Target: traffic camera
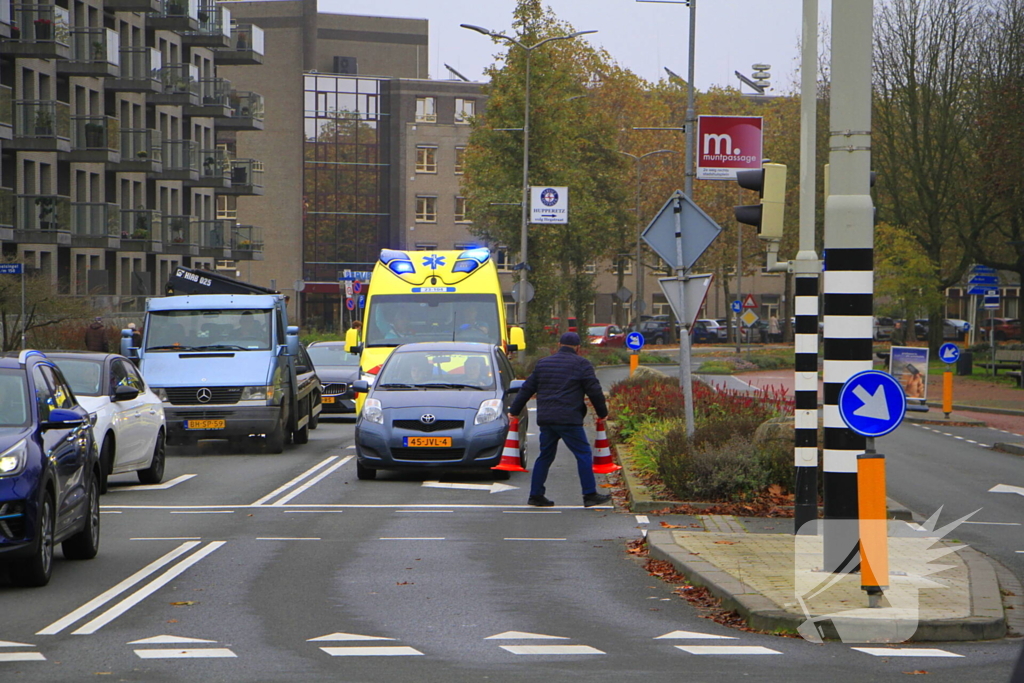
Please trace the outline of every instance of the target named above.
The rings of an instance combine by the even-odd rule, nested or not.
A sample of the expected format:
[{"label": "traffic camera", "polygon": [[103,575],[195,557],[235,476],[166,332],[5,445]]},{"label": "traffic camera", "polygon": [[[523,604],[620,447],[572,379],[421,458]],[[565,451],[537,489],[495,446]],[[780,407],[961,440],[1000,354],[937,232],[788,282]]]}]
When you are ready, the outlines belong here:
[{"label": "traffic camera", "polygon": [[764,163],[761,169],[741,171],[737,171],[737,182],[743,188],[758,191],[761,203],[755,205],[734,206],[735,217],[738,222],[757,227],[759,239],[773,241],[782,239],[785,204],[787,166],[783,164],[771,163]]}]

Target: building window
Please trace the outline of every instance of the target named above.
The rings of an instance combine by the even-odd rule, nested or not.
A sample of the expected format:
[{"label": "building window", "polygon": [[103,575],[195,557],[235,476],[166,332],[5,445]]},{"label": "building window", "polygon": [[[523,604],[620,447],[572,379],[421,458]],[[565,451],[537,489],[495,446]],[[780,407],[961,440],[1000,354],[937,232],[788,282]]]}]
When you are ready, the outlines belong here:
[{"label": "building window", "polygon": [[216,219],[220,219],[237,220],[237,197],[232,195],[217,195]]},{"label": "building window", "polygon": [[454,174],[460,175],[464,173],[464,158],[466,147],[455,147],[455,153]]},{"label": "building window", "polygon": [[499,272],[512,272],[514,264],[510,262],[510,253],[508,247],[500,246],[491,250],[495,261],[496,267]]},{"label": "building window", "polygon": [[471,100],[462,98],[455,98],[455,115],[454,119],[456,124],[468,124],[470,118],[475,115],[475,100]]},{"label": "building window", "polygon": [[472,222],[467,218],[466,211],[466,199],[463,197],[455,197],[455,207],[454,211],[455,217],[455,222],[460,223],[465,223]]},{"label": "building window", "polygon": [[[621,259],[622,269],[622,275],[631,275],[633,271],[632,268],[632,260],[628,257],[623,256]],[[619,266],[618,262],[613,264],[613,271],[615,274],[619,274]]]},{"label": "building window", "polygon": [[433,146],[418,146],[416,150],[416,173],[437,173],[437,148]]},{"label": "building window", "polygon": [[584,272],[588,274],[595,274],[597,271],[597,262],[591,262],[584,265]]},{"label": "building window", "polygon": [[415,122],[423,122],[436,123],[435,97],[418,97],[416,100],[416,105]]},{"label": "building window", "polygon": [[416,196],[416,222],[424,222],[437,223],[437,196]]}]

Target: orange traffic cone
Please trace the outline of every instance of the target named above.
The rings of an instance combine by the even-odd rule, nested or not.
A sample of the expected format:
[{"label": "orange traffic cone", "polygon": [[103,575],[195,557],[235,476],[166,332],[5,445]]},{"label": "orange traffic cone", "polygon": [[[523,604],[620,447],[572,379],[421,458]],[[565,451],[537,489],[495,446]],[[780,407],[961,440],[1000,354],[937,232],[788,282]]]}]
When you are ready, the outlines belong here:
[{"label": "orange traffic cone", "polygon": [[499,464],[491,468],[493,470],[499,470],[513,472],[529,472],[522,466],[521,461],[519,441],[519,421],[518,417],[511,417],[508,431],[503,451]]},{"label": "orange traffic cone", "polygon": [[615,472],[623,468],[614,462],[606,432],[604,419],[597,419],[596,423],[597,433],[595,444],[595,448],[596,452],[593,459],[593,473],[607,474]]}]

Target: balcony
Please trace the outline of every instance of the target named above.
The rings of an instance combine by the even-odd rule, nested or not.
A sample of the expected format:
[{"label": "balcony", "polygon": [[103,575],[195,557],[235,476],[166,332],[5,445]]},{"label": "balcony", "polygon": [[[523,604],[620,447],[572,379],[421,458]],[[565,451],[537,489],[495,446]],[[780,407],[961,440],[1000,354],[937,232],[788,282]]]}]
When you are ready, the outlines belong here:
[{"label": "balcony", "polygon": [[232,253],[232,258],[236,260],[262,260],[263,244],[263,231],[261,227],[241,225],[236,225],[230,229],[230,246]]},{"label": "balcony", "polygon": [[[13,139],[14,122],[13,91],[11,87],[0,85],[0,140],[9,140]],[[6,0],[0,0],[1,3]]]},{"label": "balcony", "polygon": [[71,204],[69,196],[48,195],[17,195],[15,202],[16,211],[15,220],[15,240],[19,242],[71,245]]},{"label": "balcony", "polygon": [[71,27],[72,52],[68,61],[57,61],[58,73],[71,76],[116,77],[120,74],[120,35],[111,29],[92,27]]},{"label": "balcony", "polygon": [[113,170],[120,172],[150,173],[155,174],[163,172],[161,135],[159,131],[152,129],[121,129],[120,134],[120,159],[113,164]]},{"label": "balcony", "polygon": [[230,10],[219,4],[207,1],[200,4],[197,15],[200,24],[196,30],[183,33],[182,38],[184,43],[193,47],[222,48],[228,47],[231,42],[231,27]]},{"label": "balcony", "polygon": [[12,190],[8,188],[0,187],[0,239],[6,242],[14,240],[15,212],[15,196]]},{"label": "balcony", "polygon": [[69,152],[71,148],[70,141],[70,108],[67,103],[50,100],[18,100],[14,102],[15,116],[15,128],[13,140],[5,144],[5,148],[22,151]]},{"label": "balcony", "polygon": [[231,162],[225,149],[213,149],[211,150],[199,150],[198,157],[201,161],[201,168],[198,178],[187,182],[187,186],[226,189],[230,187]]},{"label": "balcony", "polygon": [[185,215],[168,215],[164,220],[163,248],[165,252],[184,255],[198,255],[199,251],[196,236],[195,224],[191,216]]},{"label": "balcony", "polygon": [[228,99],[230,110],[230,115],[216,122],[217,130],[264,130],[264,101],[262,95],[246,91],[230,91]]},{"label": "balcony", "polygon": [[121,139],[119,122],[115,117],[93,116],[74,116],[72,120],[72,133],[71,152],[69,156],[70,161],[90,163],[115,163],[121,160]]},{"label": "balcony", "polygon": [[160,92],[151,94],[147,99],[150,104],[173,105],[184,106],[198,104],[200,100],[199,83],[198,84],[199,71],[197,66],[189,64],[171,64],[159,69],[159,76],[162,86]]},{"label": "balcony", "polygon": [[229,44],[227,48],[215,50],[215,61],[217,65],[258,65],[264,62],[264,32],[261,27],[251,24],[237,24],[231,27]]},{"label": "balcony", "polygon": [[120,248],[120,219],[119,214],[120,208],[115,204],[80,202],[71,202],[71,223],[72,245],[80,247],[113,248]]},{"label": "balcony", "polygon": [[162,153],[163,169],[161,179],[192,181],[199,180],[199,156],[197,144],[191,140],[164,140]]},{"label": "balcony", "polygon": [[225,259],[231,258],[229,248],[230,235],[229,229],[233,222],[225,219],[208,219],[195,221],[199,237],[199,244],[200,254],[204,256]]},{"label": "balcony", "polygon": [[119,214],[120,222],[121,251],[161,251],[163,238],[162,214],[158,211],[140,208],[132,210],[121,209]]},{"label": "balcony", "polygon": [[12,38],[3,40],[3,52],[12,57],[26,57],[46,59],[69,59],[71,52],[71,41],[69,27],[69,10],[52,4],[13,4]]},{"label": "balcony", "polygon": [[200,78],[197,82],[200,100],[198,104],[189,105],[185,107],[184,112],[185,116],[196,117],[209,117],[226,118],[231,115],[229,100],[231,89],[230,82],[222,78]]},{"label": "balcony", "polygon": [[262,161],[251,159],[230,159],[230,186],[223,190],[218,190],[217,194],[242,195],[264,195],[263,178],[264,169]]},{"label": "balcony", "polygon": [[199,5],[198,0],[161,0],[159,10],[149,13],[146,20],[147,29],[166,30],[180,32],[194,31],[198,29],[199,23],[198,19]]},{"label": "balcony", "polygon": [[105,83],[107,90],[126,92],[163,93],[164,88],[160,72],[162,68],[162,54],[158,49],[147,47],[128,47],[120,49],[120,75]]},{"label": "balcony", "polygon": [[162,2],[159,0],[104,0],[103,6],[106,11],[123,12],[158,13],[162,10]]}]

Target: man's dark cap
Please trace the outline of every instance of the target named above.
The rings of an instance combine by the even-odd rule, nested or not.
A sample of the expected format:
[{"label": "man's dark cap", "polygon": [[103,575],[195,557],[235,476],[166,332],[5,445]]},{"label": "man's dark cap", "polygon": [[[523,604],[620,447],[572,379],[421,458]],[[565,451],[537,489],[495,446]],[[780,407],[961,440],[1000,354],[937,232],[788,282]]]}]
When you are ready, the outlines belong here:
[{"label": "man's dark cap", "polygon": [[579,346],[581,342],[579,335],[575,332],[566,332],[561,336],[560,341],[560,345],[569,346]]}]

